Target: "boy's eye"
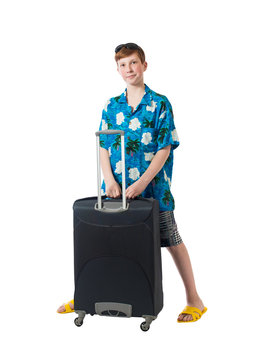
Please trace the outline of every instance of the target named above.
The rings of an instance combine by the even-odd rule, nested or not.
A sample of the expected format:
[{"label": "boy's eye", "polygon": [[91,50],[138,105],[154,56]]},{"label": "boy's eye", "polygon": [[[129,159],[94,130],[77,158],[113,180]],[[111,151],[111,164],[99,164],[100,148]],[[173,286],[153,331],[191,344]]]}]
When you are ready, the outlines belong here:
[{"label": "boy's eye", "polygon": [[[132,60],[132,64],[136,64],[138,62],[134,60],[133,62]],[[120,64],[121,67],[122,65],[122,67],[126,65],[124,64]]]}]

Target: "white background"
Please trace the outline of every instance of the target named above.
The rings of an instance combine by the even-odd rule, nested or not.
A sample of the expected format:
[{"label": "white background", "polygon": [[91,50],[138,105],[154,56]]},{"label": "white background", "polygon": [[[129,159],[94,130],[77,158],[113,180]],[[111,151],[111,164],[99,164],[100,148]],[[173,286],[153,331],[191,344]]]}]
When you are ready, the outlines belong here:
[{"label": "white background", "polygon": [[[32,359],[58,359],[90,358],[135,359],[153,356],[193,359],[236,359],[248,356],[269,360],[267,337],[269,325],[269,182],[269,102],[270,90],[269,15],[269,1],[170,1],[59,1],[1,1],[0,12],[1,166],[1,326],[5,334],[1,341],[6,351],[5,360],[21,357]],[[95,133],[98,129],[103,106],[109,97],[119,95],[125,90],[125,84],[117,72],[114,57],[114,46],[125,42],[136,42],[145,50],[148,69],[145,74],[145,83],[152,89],[167,96],[173,106],[175,121],[181,144],[175,152],[172,190],[176,203],[175,215],[180,233],[190,253],[198,291],[209,310],[199,322],[188,324],[177,324],[177,314],[186,306],[184,289],[181,279],[167,250],[162,248],[164,300],[164,308],[146,334],[139,329],[142,318],[120,319],[87,315],[83,327],[77,328],[73,322],[75,315],[56,315],[57,306],[73,298],[73,243],[72,206],[75,199],[96,195]]]}]

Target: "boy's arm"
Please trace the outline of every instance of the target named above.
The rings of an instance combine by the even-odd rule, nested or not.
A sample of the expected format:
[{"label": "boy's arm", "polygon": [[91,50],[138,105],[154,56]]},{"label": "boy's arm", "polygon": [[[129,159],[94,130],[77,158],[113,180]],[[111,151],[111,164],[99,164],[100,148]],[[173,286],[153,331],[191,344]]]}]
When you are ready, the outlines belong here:
[{"label": "boy's arm", "polygon": [[162,168],[164,165],[170,153],[171,145],[168,145],[157,152],[153,158],[149,166],[142,176],[126,190],[126,197],[129,198],[133,198],[141,194],[156,175]]},{"label": "boy's arm", "polygon": [[118,183],[116,182],[112,172],[108,150],[104,149],[105,148],[100,147],[100,161],[104,179],[106,190],[106,194],[107,196],[112,198],[116,198],[120,197],[121,193],[121,189]]},{"label": "boy's arm", "polygon": [[112,172],[111,167],[109,156],[109,151],[104,148],[100,147],[100,161],[103,175],[105,183],[115,180]]},{"label": "boy's arm", "polygon": [[[163,167],[170,153],[171,145],[168,145],[157,152],[153,158],[149,166],[142,176],[134,183],[126,189],[126,198],[134,198],[142,193],[150,182]],[[100,158],[103,175],[106,186],[106,190],[107,196],[114,197],[119,197],[121,193],[121,189],[115,180],[112,172],[111,167],[108,151],[100,146]]]}]

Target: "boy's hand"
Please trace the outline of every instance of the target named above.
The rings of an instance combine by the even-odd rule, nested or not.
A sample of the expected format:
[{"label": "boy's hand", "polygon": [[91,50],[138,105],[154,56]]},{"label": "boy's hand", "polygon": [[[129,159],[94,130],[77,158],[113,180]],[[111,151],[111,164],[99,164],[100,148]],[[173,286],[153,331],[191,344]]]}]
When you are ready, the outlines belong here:
[{"label": "boy's hand", "polygon": [[145,189],[147,185],[145,184],[139,179],[140,180],[138,180],[126,189],[126,198],[128,198],[132,199],[136,197],[142,193]]},{"label": "boy's hand", "polygon": [[121,195],[121,189],[118,183],[114,180],[113,181],[107,182],[105,183],[106,187],[106,195],[111,198],[119,198]]}]

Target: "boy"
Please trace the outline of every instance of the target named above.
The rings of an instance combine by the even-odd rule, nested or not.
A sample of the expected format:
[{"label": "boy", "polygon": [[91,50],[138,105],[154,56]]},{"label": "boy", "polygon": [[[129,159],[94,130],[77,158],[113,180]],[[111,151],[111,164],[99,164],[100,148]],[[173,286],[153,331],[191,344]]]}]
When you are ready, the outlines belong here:
[{"label": "boy", "polygon": [[[177,133],[174,124],[172,107],[167,98],[151,90],[144,82],[144,71],[148,68],[143,49],[133,42],[117,46],[115,50],[115,60],[117,64],[117,70],[127,85],[125,92],[119,96],[109,99],[105,105],[99,130],[110,129],[120,129],[125,131],[126,178],[126,198],[133,199],[138,196],[146,197],[152,197],[159,200],[160,206],[160,228],[161,246],[167,248],[173,258],[184,283],[187,301],[187,305],[178,317],[177,322],[190,322],[197,321],[207,310],[199,296],[196,289],[191,264],[187,250],[178,232],[173,211],[175,207],[173,197],[170,190],[173,162],[173,150],[179,146]],[[104,180],[102,186],[102,193],[112,198],[119,198],[121,194],[121,172],[120,135],[100,135],[100,147],[101,164]],[[58,313],[67,313],[73,311],[75,304],[71,301],[58,309]]]}]

